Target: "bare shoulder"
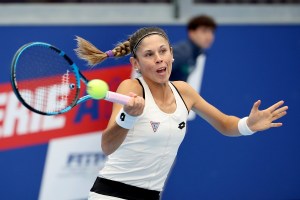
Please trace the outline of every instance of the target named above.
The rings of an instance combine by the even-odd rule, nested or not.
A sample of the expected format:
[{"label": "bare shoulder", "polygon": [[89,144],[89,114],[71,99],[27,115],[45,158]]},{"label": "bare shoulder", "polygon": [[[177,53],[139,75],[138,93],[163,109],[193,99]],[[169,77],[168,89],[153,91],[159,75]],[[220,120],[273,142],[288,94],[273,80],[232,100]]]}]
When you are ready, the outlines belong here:
[{"label": "bare shoulder", "polygon": [[122,81],[119,86],[117,90],[117,92],[123,94],[128,95],[128,93],[132,92],[138,95],[138,96],[142,96],[143,95],[143,91],[142,87],[139,83],[138,80],[134,79],[127,79],[123,81]]},{"label": "bare shoulder", "polygon": [[183,81],[174,81],[172,82],[174,85],[178,90],[181,94],[189,94],[193,89],[189,84]]},{"label": "bare shoulder", "polygon": [[200,97],[198,93],[187,83],[183,81],[176,81],[172,82],[177,89],[180,94],[181,95],[189,110],[192,109],[192,108],[196,101],[198,101]]}]

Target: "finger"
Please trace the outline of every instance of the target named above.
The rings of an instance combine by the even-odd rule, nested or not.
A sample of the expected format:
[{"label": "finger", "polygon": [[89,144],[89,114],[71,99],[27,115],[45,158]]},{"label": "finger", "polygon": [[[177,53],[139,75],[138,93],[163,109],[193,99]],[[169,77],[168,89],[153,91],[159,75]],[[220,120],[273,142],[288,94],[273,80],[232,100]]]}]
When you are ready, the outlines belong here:
[{"label": "finger", "polygon": [[272,121],[274,121],[286,115],[288,113],[285,111],[283,112],[282,112],[272,117]]},{"label": "finger", "polygon": [[276,103],[268,108],[269,111],[272,112],[285,103],[283,102],[285,101],[280,101]]},{"label": "finger", "polygon": [[141,101],[139,96],[132,96],[132,99],[134,103],[134,107],[138,107]]},{"label": "finger", "polygon": [[144,99],[141,97],[136,98],[137,100],[136,101],[140,110],[141,109],[144,107]]},{"label": "finger", "polygon": [[137,97],[137,94],[136,94],[132,92],[130,92],[129,95],[131,97]]},{"label": "finger", "polygon": [[282,126],[284,124],[280,123],[271,123],[270,126],[271,127],[275,128],[278,127]]},{"label": "finger", "polygon": [[141,99],[138,97],[136,97],[135,100],[135,107],[139,108],[141,103]]},{"label": "finger", "polygon": [[144,107],[143,98],[139,97],[135,97],[137,98],[134,98],[134,104],[132,110],[132,114],[136,116],[141,114],[143,110]]},{"label": "finger", "polygon": [[261,103],[261,100],[259,100],[255,102],[252,108],[252,111],[257,111],[258,110]]},{"label": "finger", "polygon": [[280,113],[286,111],[288,108],[288,106],[283,106],[285,107],[282,107],[276,110],[272,113],[273,115],[274,116],[275,116]]},{"label": "finger", "polygon": [[129,107],[133,107],[135,103],[135,98],[133,97],[131,97],[127,104],[124,106]]},{"label": "finger", "polygon": [[131,92],[127,95],[131,97],[127,104],[126,105],[126,106],[131,107],[133,107],[135,103],[135,99],[137,96],[135,93]]}]

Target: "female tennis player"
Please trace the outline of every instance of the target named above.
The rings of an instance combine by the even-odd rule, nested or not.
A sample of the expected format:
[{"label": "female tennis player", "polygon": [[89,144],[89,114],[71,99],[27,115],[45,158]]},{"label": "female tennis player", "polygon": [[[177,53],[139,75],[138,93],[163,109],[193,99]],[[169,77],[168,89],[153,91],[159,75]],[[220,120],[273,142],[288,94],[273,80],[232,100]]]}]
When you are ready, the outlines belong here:
[{"label": "female tennis player", "polygon": [[114,104],[111,116],[107,128],[103,131],[101,147],[104,153],[108,155],[108,159],[91,189],[88,200],[128,199],[133,200],[155,200],[159,199],[179,147],[185,135],[187,117],[190,110],[194,111],[221,133],[227,136],[236,136],[251,135],[258,131],[262,131],[274,127],[279,127],[283,124],[274,121],[286,115],[288,107],[283,106],[284,102],[280,101],[264,110],[259,110],[260,100],[255,102],[248,117],[240,118],[224,114],[206,101],[186,82],[180,81],[169,82],[169,78],[172,70],[173,54],[167,35],[162,29],[154,27],[138,29],[126,42],[120,44],[112,50],[104,53],[87,41],[78,37],[78,46],[76,50],[79,57],[88,61],[91,65],[95,65],[109,57],[120,57],[131,53],[130,61],[132,65],[142,75],[137,79],[129,79],[122,82],[116,92],[131,96],[131,100],[125,105]]}]

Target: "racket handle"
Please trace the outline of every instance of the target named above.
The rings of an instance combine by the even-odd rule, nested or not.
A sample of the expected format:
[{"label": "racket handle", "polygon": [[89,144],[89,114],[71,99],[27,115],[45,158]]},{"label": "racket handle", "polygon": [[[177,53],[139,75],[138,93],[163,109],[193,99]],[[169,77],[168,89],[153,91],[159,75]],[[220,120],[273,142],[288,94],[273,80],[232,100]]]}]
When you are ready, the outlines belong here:
[{"label": "racket handle", "polygon": [[131,97],[121,94],[109,91],[108,91],[105,98],[104,99],[111,102],[118,103],[124,105],[128,103]]}]

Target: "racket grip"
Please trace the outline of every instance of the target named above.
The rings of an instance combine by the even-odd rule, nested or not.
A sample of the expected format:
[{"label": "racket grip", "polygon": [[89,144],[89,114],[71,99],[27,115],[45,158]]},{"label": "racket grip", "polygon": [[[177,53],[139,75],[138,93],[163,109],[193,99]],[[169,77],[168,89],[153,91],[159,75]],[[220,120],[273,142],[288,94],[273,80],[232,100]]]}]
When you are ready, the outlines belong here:
[{"label": "racket grip", "polygon": [[128,103],[131,97],[121,94],[109,91],[106,93],[106,97],[104,99],[111,102],[118,103],[124,105]]}]

